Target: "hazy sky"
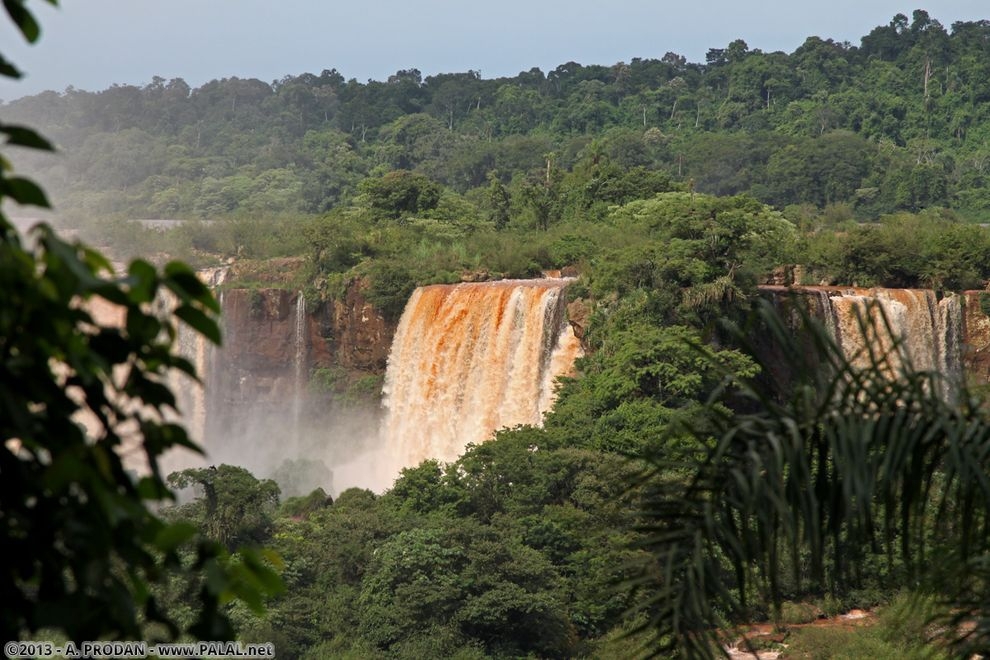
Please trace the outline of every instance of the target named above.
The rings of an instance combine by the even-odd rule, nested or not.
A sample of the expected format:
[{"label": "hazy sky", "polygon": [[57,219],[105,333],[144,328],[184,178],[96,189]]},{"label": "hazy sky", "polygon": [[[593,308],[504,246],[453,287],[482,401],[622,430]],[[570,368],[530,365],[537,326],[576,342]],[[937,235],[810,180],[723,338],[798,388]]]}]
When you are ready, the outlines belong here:
[{"label": "hazy sky", "polygon": [[[888,23],[895,13],[910,14],[918,5],[886,0],[637,0],[504,0],[484,3],[459,0],[62,0],[58,10],[39,0],[27,0],[44,26],[41,41],[28,48],[5,20],[0,29],[0,51],[26,72],[22,81],[0,81],[0,100],[48,89],[62,90],[68,86],[97,91],[115,83],[145,85],[154,76],[184,78],[192,87],[223,76],[254,77],[268,82],[285,76],[336,68],[347,78],[383,80],[399,69],[418,68],[425,74],[479,70],[484,78],[512,75],[537,65],[546,72],[567,61],[607,65],[637,57],[658,59],[670,50],[702,63],[706,52],[742,37],[752,49],[792,51],[811,35],[856,43],[875,26]],[[948,28],[954,21],[990,18],[990,7],[985,0],[930,0],[923,8]]]}]

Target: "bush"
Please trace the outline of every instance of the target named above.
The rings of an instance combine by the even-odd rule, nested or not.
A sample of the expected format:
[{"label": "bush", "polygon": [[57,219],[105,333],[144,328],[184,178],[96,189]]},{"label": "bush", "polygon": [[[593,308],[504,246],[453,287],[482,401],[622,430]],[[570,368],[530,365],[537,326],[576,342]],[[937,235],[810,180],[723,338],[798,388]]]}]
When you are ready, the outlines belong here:
[{"label": "bush", "polygon": [[385,219],[396,219],[434,209],[438,206],[443,190],[442,186],[421,174],[405,170],[397,170],[388,173],[380,178],[369,178],[360,183],[360,187],[365,194],[372,210]]},{"label": "bush", "polygon": [[379,261],[372,266],[369,273],[370,284],[367,293],[367,298],[382,314],[389,321],[397,321],[401,315],[410,296],[416,287],[416,282],[411,271],[403,266],[385,261]]},{"label": "bush", "polygon": [[781,620],[783,624],[788,625],[811,623],[820,617],[822,613],[820,609],[815,604],[808,602],[793,602],[789,601],[783,603],[781,607]]}]

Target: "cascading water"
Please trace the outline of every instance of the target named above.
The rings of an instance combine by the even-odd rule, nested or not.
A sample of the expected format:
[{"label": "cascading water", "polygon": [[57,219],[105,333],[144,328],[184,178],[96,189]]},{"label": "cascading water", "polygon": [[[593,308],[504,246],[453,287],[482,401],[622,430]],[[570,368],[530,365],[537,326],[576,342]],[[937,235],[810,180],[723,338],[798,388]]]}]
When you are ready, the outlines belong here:
[{"label": "cascading water", "polygon": [[293,442],[297,451],[301,434],[302,414],[302,404],[304,393],[306,389],[307,363],[306,324],[306,304],[304,294],[299,291],[296,301],[295,335],[294,342],[295,351],[294,360],[295,384],[292,403],[293,407]]},{"label": "cascading water", "polygon": [[[887,355],[890,367],[896,370],[909,363],[915,370],[934,371],[943,375],[947,384],[957,382],[962,374],[963,352],[963,307],[959,296],[950,293],[940,299],[930,290],[841,288],[835,287],[797,287],[786,289],[779,287],[764,287],[765,291],[776,296],[784,292],[810,298],[812,316],[821,321],[852,364],[867,365],[871,350],[874,355]],[[892,339],[898,340],[897,350],[893,350]],[[890,326],[888,334],[885,323]]]},{"label": "cascading water", "polygon": [[201,335],[184,324],[177,324],[177,352],[192,363],[201,380],[198,382],[179,372],[174,372],[170,377],[170,384],[176,395],[178,407],[187,430],[195,441],[200,442],[204,441],[207,410],[207,406],[203,379],[208,372],[208,366],[214,346]]},{"label": "cascading water", "polygon": [[385,418],[382,431],[386,453],[400,468],[414,465],[429,457],[452,462],[468,444],[484,442],[499,428],[523,424],[541,424],[543,414],[553,405],[555,378],[569,373],[582,349],[565,317],[564,289],[567,279],[543,279],[427,286],[417,289],[407,303],[392,344],[384,387]]},{"label": "cascading water", "polygon": [[[208,376],[212,373],[217,347],[209,341],[204,336],[183,323],[175,323],[177,353],[188,360],[194,365],[199,381],[192,380],[187,375],[174,371],[170,376],[170,384],[176,395],[179,412],[192,439],[200,443],[205,440],[208,407],[207,394],[209,390]],[[218,301],[222,306],[223,290],[219,288],[225,281],[229,271],[226,267],[197,270],[197,275],[201,281],[217,293]],[[175,306],[176,302],[173,295],[160,290],[158,303],[163,313]]]},{"label": "cascading water", "polygon": [[[950,296],[938,301],[933,291],[880,289],[852,293],[830,296],[838,327],[837,340],[849,359],[863,359],[868,349],[866,342],[870,341],[881,345],[873,348],[890,349],[887,343],[889,339],[883,325],[885,318],[890,327],[890,334],[901,342],[899,351],[895,351],[891,356],[894,368],[908,361],[915,369],[938,371],[947,375],[957,374],[961,359],[957,341],[947,335],[950,328],[957,333],[961,323],[961,309],[956,296]],[[864,336],[858,318],[868,313],[870,325],[878,332]]]}]

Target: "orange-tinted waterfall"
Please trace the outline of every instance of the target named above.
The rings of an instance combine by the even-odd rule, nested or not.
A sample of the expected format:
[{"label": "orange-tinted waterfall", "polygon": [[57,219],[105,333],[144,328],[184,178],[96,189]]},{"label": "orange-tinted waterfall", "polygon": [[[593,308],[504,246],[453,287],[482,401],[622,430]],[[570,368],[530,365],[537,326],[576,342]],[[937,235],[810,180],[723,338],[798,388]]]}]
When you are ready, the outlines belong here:
[{"label": "orange-tinted waterfall", "polygon": [[450,462],[462,453],[467,444],[484,442],[500,427],[541,423],[542,415],[553,405],[555,377],[569,373],[582,349],[565,318],[564,279],[543,279],[428,286],[417,289],[407,303],[392,344],[384,387],[386,414],[383,429],[386,452],[402,468],[431,457]]},{"label": "orange-tinted waterfall", "polygon": [[[914,369],[941,373],[949,383],[961,379],[963,368],[963,334],[964,322],[962,298],[951,293],[940,299],[932,290],[831,287],[763,287],[764,291],[775,296],[788,293],[808,298],[813,316],[823,323],[847,357],[855,364],[866,365],[870,348],[881,354],[889,354],[890,366],[896,369],[908,361]],[[891,335],[900,341],[899,350],[891,351]],[[859,319],[866,316],[868,332],[864,335]],[[884,317],[891,328],[889,334],[884,328]]]}]

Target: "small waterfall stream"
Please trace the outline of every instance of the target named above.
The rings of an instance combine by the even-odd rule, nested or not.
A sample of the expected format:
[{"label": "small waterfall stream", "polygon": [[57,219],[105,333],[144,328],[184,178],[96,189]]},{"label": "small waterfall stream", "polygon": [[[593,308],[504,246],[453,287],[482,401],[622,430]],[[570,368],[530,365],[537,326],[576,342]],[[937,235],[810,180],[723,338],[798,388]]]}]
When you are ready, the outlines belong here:
[{"label": "small waterfall stream", "polygon": [[306,331],[306,303],[304,295],[300,290],[296,299],[294,347],[295,351],[294,360],[294,370],[295,380],[292,401],[293,432],[292,437],[293,448],[298,451],[302,429],[302,423],[303,401],[306,390],[308,373]]}]

